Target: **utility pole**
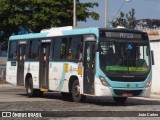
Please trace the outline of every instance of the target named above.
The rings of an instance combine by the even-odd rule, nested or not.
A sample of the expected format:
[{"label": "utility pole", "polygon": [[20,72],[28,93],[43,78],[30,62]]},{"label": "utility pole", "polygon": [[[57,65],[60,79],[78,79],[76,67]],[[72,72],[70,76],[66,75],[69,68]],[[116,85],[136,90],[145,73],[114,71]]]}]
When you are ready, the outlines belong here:
[{"label": "utility pole", "polygon": [[77,22],[76,11],[76,0],[74,0],[73,3],[73,27],[75,28],[77,26]]},{"label": "utility pole", "polygon": [[105,26],[103,26],[107,28],[108,26],[108,0],[105,0]]}]

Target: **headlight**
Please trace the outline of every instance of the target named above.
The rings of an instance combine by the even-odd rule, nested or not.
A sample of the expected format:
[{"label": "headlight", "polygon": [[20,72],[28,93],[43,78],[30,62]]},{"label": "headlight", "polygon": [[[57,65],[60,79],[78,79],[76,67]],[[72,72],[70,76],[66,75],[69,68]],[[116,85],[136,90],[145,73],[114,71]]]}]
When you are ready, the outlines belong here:
[{"label": "headlight", "polygon": [[99,78],[101,82],[104,86],[110,86],[107,81],[106,81],[104,77],[100,76],[99,77]]},{"label": "headlight", "polygon": [[151,87],[151,80],[149,80],[146,85],[145,87],[147,88]]}]

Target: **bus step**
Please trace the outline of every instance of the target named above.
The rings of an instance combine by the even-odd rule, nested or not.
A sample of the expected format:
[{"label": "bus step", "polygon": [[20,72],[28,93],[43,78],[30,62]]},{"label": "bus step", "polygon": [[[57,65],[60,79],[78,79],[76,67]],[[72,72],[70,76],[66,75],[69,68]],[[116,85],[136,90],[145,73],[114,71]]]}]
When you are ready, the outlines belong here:
[{"label": "bus step", "polygon": [[44,92],[48,92],[48,89],[44,88],[40,88],[40,91]]}]

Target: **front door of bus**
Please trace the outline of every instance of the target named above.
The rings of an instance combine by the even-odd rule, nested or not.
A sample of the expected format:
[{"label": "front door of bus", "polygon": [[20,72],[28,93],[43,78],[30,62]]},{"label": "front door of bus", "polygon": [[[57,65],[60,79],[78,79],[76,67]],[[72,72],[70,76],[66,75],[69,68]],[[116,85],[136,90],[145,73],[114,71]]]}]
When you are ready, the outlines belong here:
[{"label": "front door of bus", "polygon": [[40,57],[41,55],[40,64],[40,88],[48,89],[49,87],[49,63],[50,49],[50,44],[45,43],[44,45],[44,42],[41,46],[41,53]]},{"label": "front door of bus", "polygon": [[83,81],[84,85],[83,84],[84,88],[84,93],[89,94],[94,94],[94,83],[95,67],[95,52],[96,54],[95,48],[96,42],[86,41],[88,42],[85,42],[84,62],[84,83]]},{"label": "front door of bus", "polygon": [[18,50],[18,62],[17,75],[17,85],[20,86],[24,86],[24,64],[26,49],[26,45],[19,45]]}]

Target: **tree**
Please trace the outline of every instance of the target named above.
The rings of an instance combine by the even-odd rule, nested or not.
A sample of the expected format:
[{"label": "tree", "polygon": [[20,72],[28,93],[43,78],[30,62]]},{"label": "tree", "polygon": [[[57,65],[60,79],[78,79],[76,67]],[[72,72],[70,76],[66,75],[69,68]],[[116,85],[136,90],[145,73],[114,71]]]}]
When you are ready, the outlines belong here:
[{"label": "tree", "polygon": [[[73,20],[72,21],[73,15],[73,0],[0,0],[0,22],[1,40],[7,40],[9,36],[13,34],[17,34],[21,26],[31,32],[39,32],[40,30],[52,27],[67,26],[72,26]],[[77,0],[77,21],[86,21],[86,19],[90,17],[94,19],[94,20],[98,20],[99,18],[99,14],[95,12],[90,12],[88,9],[93,8],[98,6],[98,3],[91,3],[89,2],[85,3],[81,3]]]},{"label": "tree", "polygon": [[131,28],[134,29],[136,25],[135,24],[135,19],[136,21],[135,14],[135,10],[134,9],[130,9],[132,10],[128,12],[130,13],[126,14],[121,11],[120,14],[120,16],[116,18],[116,19],[113,23],[112,21],[112,25],[113,27],[122,26],[127,28]]}]

